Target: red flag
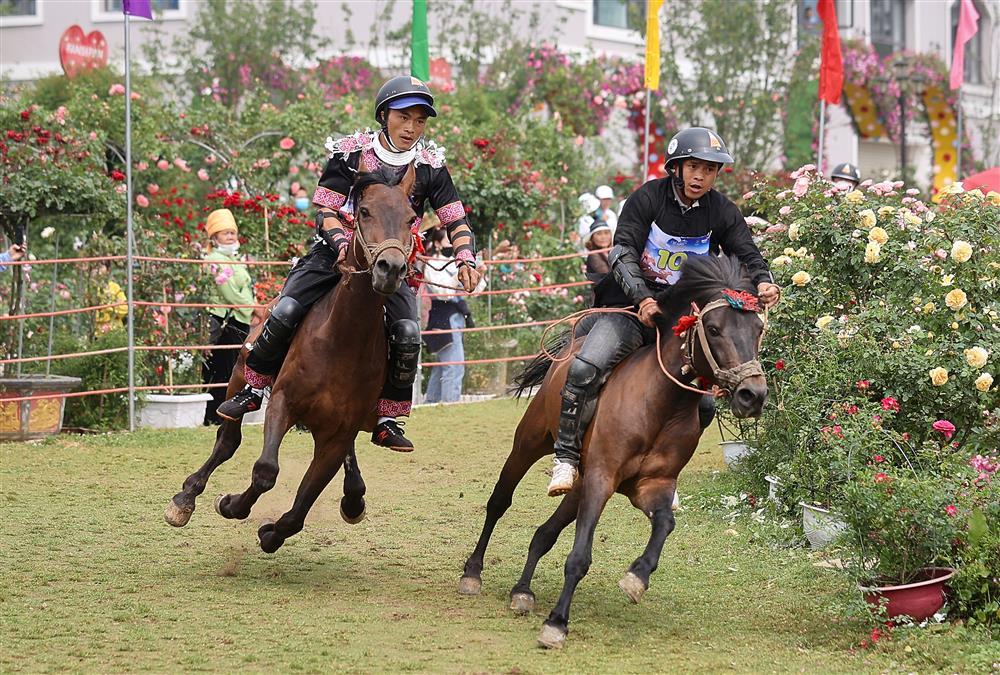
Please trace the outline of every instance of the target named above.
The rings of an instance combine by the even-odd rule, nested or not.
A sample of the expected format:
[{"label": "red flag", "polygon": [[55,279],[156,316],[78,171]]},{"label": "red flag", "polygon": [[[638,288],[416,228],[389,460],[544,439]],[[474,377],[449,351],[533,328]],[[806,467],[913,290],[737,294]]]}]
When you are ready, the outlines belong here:
[{"label": "red flag", "polygon": [[819,0],[818,7],[818,12],[823,24],[823,29],[819,91],[819,98],[833,104],[839,103],[842,89],[844,76],[841,47],[837,18],[834,4],[834,0]]},{"label": "red flag", "polygon": [[950,77],[950,89],[960,89],[964,80],[964,68],[965,44],[972,39],[978,29],[979,15],[972,0],[961,0],[959,20],[956,33],[954,51]]}]

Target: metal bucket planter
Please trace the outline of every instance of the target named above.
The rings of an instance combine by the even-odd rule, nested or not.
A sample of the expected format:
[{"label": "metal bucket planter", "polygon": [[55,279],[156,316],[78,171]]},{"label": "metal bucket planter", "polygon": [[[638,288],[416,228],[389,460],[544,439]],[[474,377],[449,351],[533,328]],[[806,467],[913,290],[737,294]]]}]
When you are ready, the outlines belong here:
[{"label": "metal bucket planter", "polygon": [[746,442],[740,440],[720,441],[723,452],[724,460],[727,466],[731,466],[754,451]]},{"label": "metal bucket planter", "polygon": [[145,398],[140,414],[139,426],[146,428],[168,429],[177,428],[188,428],[202,426],[204,419],[206,403],[212,399],[211,394],[194,394],[172,395],[149,394]]},{"label": "metal bucket planter", "polygon": [[40,438],[61,432],[65,407],[65,397],[58,397],[4,403],[3,399],[58,393],[68,393],[78,388],[81,383],[81,378],[55,375],[26,375],[15,378],[0,378],[0,441],[20,441]]},{"label": "metal bucket planter", "polygon": [[768,485],[768,499],[773,503],[780,506],[781,504],[781,500],[779,494],[782,485],[780,479],[772,475],[766,475],[764,478]]}]

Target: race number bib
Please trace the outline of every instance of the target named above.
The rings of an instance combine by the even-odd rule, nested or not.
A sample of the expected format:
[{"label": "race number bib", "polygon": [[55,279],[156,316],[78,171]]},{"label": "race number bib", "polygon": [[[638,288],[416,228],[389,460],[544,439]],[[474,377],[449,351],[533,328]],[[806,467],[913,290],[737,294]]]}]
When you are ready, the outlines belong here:
[{"label": "race number bib", "polygon": [[680,279],[680,267],[690,255],[709,255],[711,233],[698,237],[679,237],[666,234],[653,222],[642,256],[641,265],[643,274],[648,280],[661,285],[673,285]]}]

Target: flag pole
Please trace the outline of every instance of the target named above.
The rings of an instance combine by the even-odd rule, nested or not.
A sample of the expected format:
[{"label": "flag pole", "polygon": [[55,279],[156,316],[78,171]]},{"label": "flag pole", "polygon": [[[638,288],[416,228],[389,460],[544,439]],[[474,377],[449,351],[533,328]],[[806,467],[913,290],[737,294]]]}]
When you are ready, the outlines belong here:
[{"label": "flag pole", "polygon": [[957,131],[955,145],[956,143],[956,181],[962,180],[962,149],[963,143],[962,139],[963,125],[962,88],[959,88],[957,104]]},{"label": "flag pole", "polygon": [[817,172],[822,175],[824,172],[823,168],[824,146],[825,117],[826,105],[826,99],[821,99],[820,113],[819,132],[817,154]]},{"label": "flag pole", "polygon": [[644,184],[649,178],[649,162],[650,144],[649,140],[650,132],[651,100],[653,92],[647,89],[646,93],[645,112],[644,158],[643,163],[643,175],[642,180]]},{"label": "flag pole", "polygon": [[127,297],[128,369],[128,414],[130,431],[135,431],[135,353],[133,286],[133,262],[134,248],[131,137],[131,93],[130,70],[130,14],[126,12],[124,16],[125,74],[125,163],[127,206],[126,210],[127,240],[126,265]]}]

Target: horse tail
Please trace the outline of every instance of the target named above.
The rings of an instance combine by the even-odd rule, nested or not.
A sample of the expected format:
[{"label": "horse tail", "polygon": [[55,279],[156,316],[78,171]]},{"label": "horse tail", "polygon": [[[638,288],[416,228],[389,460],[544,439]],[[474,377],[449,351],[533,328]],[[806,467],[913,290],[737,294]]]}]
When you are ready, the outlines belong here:
[{"label": "horse tail", "polygon": [[545,350],[533,358],[514,379],[514,385],[510,390],[517,399],[532,388],[542,383],[553,362],[547,354],[559,354],[570,343],[573,331],[570,327],[551,338],[545,346]]}]

